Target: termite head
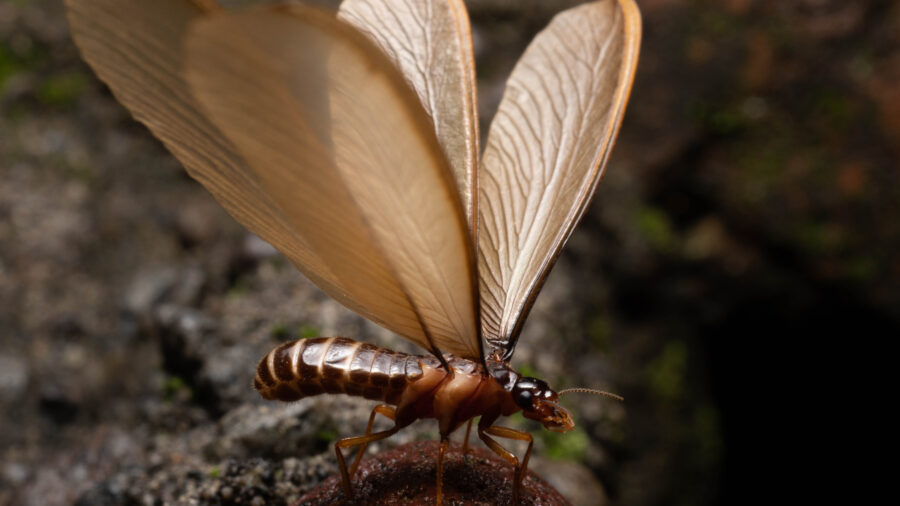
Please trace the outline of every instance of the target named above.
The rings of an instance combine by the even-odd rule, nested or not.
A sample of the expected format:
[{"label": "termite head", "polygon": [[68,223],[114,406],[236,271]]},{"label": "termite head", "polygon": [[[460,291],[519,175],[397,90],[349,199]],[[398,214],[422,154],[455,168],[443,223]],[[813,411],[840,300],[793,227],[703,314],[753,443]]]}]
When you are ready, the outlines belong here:
[{"label": "termite head", "polygon": [[523,410],[523,415],[527,418],[541,422],[546,429],[556,432],[566,432],[574,428],[574,422],[568,412],[558,402],[559,396],[541,379],[527,377],[520,377],[511,391],[514,400]]}]

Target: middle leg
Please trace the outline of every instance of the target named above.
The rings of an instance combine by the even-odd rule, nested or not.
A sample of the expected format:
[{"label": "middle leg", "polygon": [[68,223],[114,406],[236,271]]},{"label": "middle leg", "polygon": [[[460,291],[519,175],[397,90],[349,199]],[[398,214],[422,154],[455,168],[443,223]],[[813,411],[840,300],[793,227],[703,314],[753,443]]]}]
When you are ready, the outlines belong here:
[{"label": "middle leg", "polygon": [[437,468],[436,495],[436,505],[442,505],[442,493],[443,471],[443,462],[449,446],[449,437],[442,435],[440,444]]}]

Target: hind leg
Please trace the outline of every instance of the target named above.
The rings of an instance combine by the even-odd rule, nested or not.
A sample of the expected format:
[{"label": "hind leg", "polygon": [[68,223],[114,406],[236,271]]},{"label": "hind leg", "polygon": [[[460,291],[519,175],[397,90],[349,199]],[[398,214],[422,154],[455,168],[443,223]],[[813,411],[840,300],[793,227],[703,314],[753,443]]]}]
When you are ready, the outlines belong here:
[{"label": "hind leg", "polygon": [[[393,421],[397,418],[395,416],[396,410],[391,406],[383,404],[381,405],[377,405],[371,412],[365,433],[365,437],[371,435],[376,414],[380,414]],[[362,444],[349,470],[349,474],[351,478],[355,473],[367,446],[368,442]]]},{"label": "hind leg", "polygon": [[[375,433],[371,433],[374,421],[375,415],[379,413],[394,421],[397,413],[393,407],[386,405],[378,405],[373,410],[370,416],[365,435],[352,437],[342,438],[335,443],[335,451],[342,476],[343,487],[349,500],[352,494],[351,480],[360,462],[362,456],[368,444],[391,436],[397,432],[402,428],[395,423],[394,427],[387,430]],[[349,470],[348,471],[342,449],[355,447],[356,446],[361,446]]]},{"label": "hind leg", "polygon": [[463,456],[468,452],[469,444],[470,433],[474,418],[470,418],[467,424],[467,427],[465,435],[464,442],[462,450]]}]

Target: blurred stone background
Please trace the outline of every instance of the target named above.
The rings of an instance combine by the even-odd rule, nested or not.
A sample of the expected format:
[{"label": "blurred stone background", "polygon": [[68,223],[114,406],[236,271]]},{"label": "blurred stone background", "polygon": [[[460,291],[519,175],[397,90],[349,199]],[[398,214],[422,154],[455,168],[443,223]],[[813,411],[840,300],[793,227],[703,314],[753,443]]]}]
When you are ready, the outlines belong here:
[{"label": "blurred stone background", "polygon": [[[805,371],[826,348],[862,347],[900,331],[900,4],[873,0],[638,0],[644,16],[644,44],[631,102],[616,150],[592,208],[571,240],[530,317],[513,365],[558,387],[591,386],[623,394],[625,404],[589,397],[568,399],[579,428],[560,437],[519,418],[509,421],[536,434],[535,469],[577,504],[717,504],[752,494],[758,475],[778,479],[769,468],[750,469],[747,458],[775,448],[758,445],[760,430],[794,431],[801,425],[772,398],[792,395],[795,411],[805,411],[804,392],[819,387],[840,395],[841,362],[824,378]],[[336,469],[330,443],[338,436],[362,433],[369,405],[343,397],[313,399],[290,405],[265,404],[249,386],[257,360],[278,342],[299,336],[345,335],[407,350],[407,343],[350,313],[320,293],[273,250],[237,225],[115,101],[81,61],[70,39],[61,0],[0,0],[0,504],[288,504]],[[554,14],[577,0],[470,0],[477,55],[482,129],[485,133],[506,77],[525,46]],[[423,421],[384,445],[436,436],[435,426]]]}]

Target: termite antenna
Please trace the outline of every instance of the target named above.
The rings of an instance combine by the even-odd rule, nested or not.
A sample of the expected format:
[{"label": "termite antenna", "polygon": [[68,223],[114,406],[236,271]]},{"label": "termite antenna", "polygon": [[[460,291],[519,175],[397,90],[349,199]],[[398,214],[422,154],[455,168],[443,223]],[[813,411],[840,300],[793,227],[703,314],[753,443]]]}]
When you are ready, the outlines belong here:
[{"label": "termite antenna", "polygon": [[568,393],[587,393],[592,394],[599,395],[610,398],[620,401],[624,401],[624,398],[618,395],[604,391],[587,388],[570,388],[559,391],[558,393],[559,397]]}]

